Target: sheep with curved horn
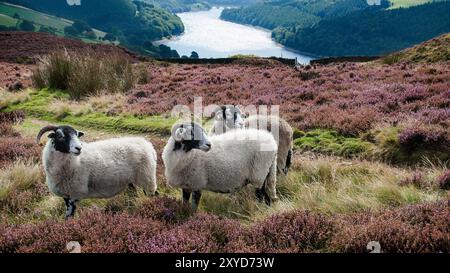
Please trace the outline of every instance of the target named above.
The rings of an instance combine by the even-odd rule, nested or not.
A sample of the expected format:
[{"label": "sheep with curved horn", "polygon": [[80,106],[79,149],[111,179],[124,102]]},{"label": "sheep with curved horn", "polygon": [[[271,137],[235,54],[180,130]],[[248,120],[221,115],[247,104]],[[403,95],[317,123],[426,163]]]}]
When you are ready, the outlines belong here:
[{"label": "sheep with curved horn", "polygon": [[69,126],[56,126],[50,125],[41,129],[36,138],[38,143],[45,133],[50,132],[48,141],[43,151],[43,163],[46,175],[46,182],[51,192],[63,198],[66,204],[66,218],[74,216],[77,202],[82,199],[91,198],[110,198],[122,192],[129,186],[141,186],[147,194],[156,194],[156,170],[157,156],[152,144],[142,138],[118,138],[88,143],[82,142],[78,139],[85,134]]}]

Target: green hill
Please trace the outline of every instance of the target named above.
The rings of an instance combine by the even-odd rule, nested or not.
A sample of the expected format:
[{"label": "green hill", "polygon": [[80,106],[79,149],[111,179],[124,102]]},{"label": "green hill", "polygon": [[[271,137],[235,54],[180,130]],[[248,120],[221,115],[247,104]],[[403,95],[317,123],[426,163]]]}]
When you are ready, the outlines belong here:
[{"label": "green hill", "polygon": [[[27,8],[2,2],[0,2],[0,26],[11,27],[16,27],[22,20],[26,20],[31,22],[34,26],[36,31],[47,29],[53,29],[55,34],[59,36],[65,36],[64,28],[72,25],[73,21],[58,17],[46,14]],[[82,40],[89,42],[100,42],[99,38],[103,38],[106,33],[93,28],[94,33],[97,38],[85,37],[81,36]]]},{"label": "green hill", "polygon": [[398,62],[417,63],[427,63],[446,62],[450,61],[450,32],[437,37],[416,46],[404,50],[399,52],[393,53],[383,58],[382,61],[385,63],[390,64]]},{"label": "green hill", "polygon": [[386,10],[382,9],[367,9],[363,11],[351,13],[344,17],[326,19],[311,27],[302,29],[286,28],[275,31],[274,36],[276,40],[286,45],[301,51],[323,56],[344,56],[367,55],[383,55],[409,47],[450,31],[450,2],[438,2],[407,8]]},{"label": "green hill", "polygon": [[179,17],[157,6],[138,1],[126,0],[83,0],[81,6],[69,6],[65,0],[42,0],[38,1],[30,0],[8,0],[7,2],[24,6],[45,13],[74,20],[80,20],[96,28],[109,33],[117,38],[121,43],[126,45],[141,46],[146,42],[156,40],[161,38],[179,34],[184,31],[184,27]]}]

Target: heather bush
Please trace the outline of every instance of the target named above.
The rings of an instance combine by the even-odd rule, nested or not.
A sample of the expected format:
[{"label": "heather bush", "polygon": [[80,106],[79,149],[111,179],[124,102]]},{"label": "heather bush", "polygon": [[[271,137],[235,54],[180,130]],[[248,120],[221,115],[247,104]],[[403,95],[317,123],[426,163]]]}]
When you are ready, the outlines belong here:
[{"label": "heather bush", "polygon": [[425,179],[422,173],[420,172],[413,172],[411,175],[401,180],[399,184],[402,186],[409,186],[411,185],[420,188],[424,186],[424,179]]},{"label": "heather bush", "polygon": [[149,219],[132,216],[126,213],[111,214],[93,210],[89,212],[82,213],[80,217],[64,222],[49,220],[34,224],[26,224],[15,227],[14,226],[4,227],[0,232],[2,235],[0,239],[0,253],[17,252],[67,252],[66,248],[66,244],[71,241],[76,241],[80,243],[82,252],[97,253],[106,253],[129,252],[134,251],[137,242],[145,241],[146,238],[150,238],[162,231],[163,225],[159,222]]},{"label": "heather bush", "polygon": [[52,89],[64,90],[74,99],[80,99],[90,95],[98,94],[102,91],[109,93],[122,93],[127,91],[133,87],[135,81],[135,77],[131,62],[125,57],[118,54],[114,54],[105,59],[98,56],[91,52],[83,53],[85,54],[65,51],[58,51],[41,59],[37,68],[33,71],[32,78],[34,86],[38,88],[48,87]]},{"label": "heather bush", "polygon": [[429,127],[413,126],[415,127],[407,128],[403,129],[399,134],[399,143],[407,149],[415,149],[419,148],[432,149],[449,149],[450,145],[450,135],[445,129],[437,127]]},{"label": "heather bush", "polygon": [[14,130],[12,125],[9,123],[0,123],[0,137],[17,137],[19,134]]},{"label": "heather bush", "polygon": [[440,188],[444,190],[450,190],[450,170],[447,170],[441,174],[437,180],[437,184],[439,187]]},{"label": "heather bush", "polygon": [[34,141],[30,139],[26,139],[18,137],[13,133],[13,136],[3,137],[0,138],[0,167],[7,163],[15,161],[22,158],[36,158],[40,157],[41,149]]},{"label": "heather bush", "polygon": [[237,221],[233,220],[223,219],[216,216],[201,213],[196,215],[192,218],[180,225],[162,232],[151,238],[147,241],[141,242],[139,246],[134,251],[138,252],[167,253],[206,253],[229,252],[255,252],[255,248],[247,245],[248,238],[246,229],[240,225]]},{"label": "heather bush", "polygon": [[135,213],[140,216],[146,218],[164,222],[171,224],[174,224],[182,222],[192,215],[192,212],[189,204],[184,204],[178,200],[168,197],[159,197],[157,198],[153,198],[149,200],[146,200],[140,204],[137,208]]},{"label": "heather bush", "polygon": [[[410,64],[410,77],[404,77],[405,72],[401,64],[386,66],[375,64],[370,65],[349,63],[344,66],[333,64],[325,66],[317,66],[314,70],[316,79],[304,81],[299,75],[299,71],[290,67],[276,64],[262,67],[254,65],[234,63],[220,66],[190,65],[165,66],[150,64],[147,68],[149,83],[141,85],[130,93],[128,111],[141,114],[159,114],[169,112],[174,105],[180,104],[193,106],[192,97],[201,96],[204,104],[227,104],[246,105],[271,104],[280,105],[280,113],[295,127],[301,130],[323,128],[334,130],[345,135],[357,136],[373,128],[377,123],[408,118],[415,119],[426,119],[428,123],[443,126],[448,122],[448,95],[450,75],[444,64]],[[308,73],[312,71],[305,68],[301,73]],[[429,74],[430,68],[437,72]],[[425,113],[429,110],[436,113]]]},{"label": "heather bush", "polygon": [[18,110],[14,110],[16,111],[4,112],[0,112],[0,124],[7,123],[13,124],[21,122],[25,119],[25,115],[24,111]]},{"label": "heather bush", "polygon": [[392,210],[386,210],[376,213],[366,213],[344,216],[336,220],[336,226],[337,230],[330,243],[330,250],[340,252],[366,252],[368,243],[372,241],[379,241],[382,252],[395,253],[399,252],[404,253],[441,252],[450,252],[450,245],[448,212],[448,205],[446,200],[441,202],[409,206],[403,208]]},{"label": "heather bush", "polygon": [[326,247],[327,242],[331,237],[333,233],[333,222],[328,218],[322,215],[311,213],[307,211],[296,211],[287,213],[275,215],[254,224],[251,230],[251,241],[257,248],[261,252],[316,252],[322,250]]}]

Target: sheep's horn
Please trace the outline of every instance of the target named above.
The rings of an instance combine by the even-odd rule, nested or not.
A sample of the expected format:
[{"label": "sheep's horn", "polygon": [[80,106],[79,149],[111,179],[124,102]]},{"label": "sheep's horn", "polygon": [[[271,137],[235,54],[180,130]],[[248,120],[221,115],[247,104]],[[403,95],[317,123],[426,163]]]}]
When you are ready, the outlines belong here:
[{"label": "sheep's horn", "polygon": [[53,125],[50,125],[43,127],[39,132],[36,139],[37,144],[41,143],[40,142],[40,138],[41,140],[42,135],[49,131],[54,131],[59,128],[58,127]]}]

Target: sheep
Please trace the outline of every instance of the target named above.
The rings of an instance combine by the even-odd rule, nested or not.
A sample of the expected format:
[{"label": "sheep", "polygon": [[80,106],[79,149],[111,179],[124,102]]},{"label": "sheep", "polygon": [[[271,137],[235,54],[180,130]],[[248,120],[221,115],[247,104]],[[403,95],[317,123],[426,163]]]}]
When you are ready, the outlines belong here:
[{"label": "sheep", "polygon": [[[215,118],[210,135],[216,135],[235,129],[253,128],[254,129],[263,129],[267,130],[273,134],[278,144],[277,174],[287,174],[292,163],[293,139],[293,129],[284,119],[274,116],[264,116],[256,115],[246,118],[244,122],[241,121],[244,116],[237,106],[225,105],[227,106],[222,106],[214,112],[214,118]],[[271,130],[278,128],[278,134],[277,134]]]},{"label": "sheep", "polygon": [[277,200],[276,187],[276,168],[277,146],[274,138],[269,132],[261,130],[234,130],[221,135],[216,135],[208,138],[203,128],[196,123],[180,123],[173,126],[171,135],[161,155],[165,166],[165,175],[169,186],[182,188],[183,202],[188,203],[192,192],[192,208],[197,211],[201,196],[201,191],[206,190],[219,193],[232,193],[248,184],[252,184],[257,188],[256,193],[258,199],[264,200],[269,204]]},{"label": "sheep", "polygon": [[209,134],[212,135],[217,135],[222,134],[230,130],[237,129],[244,129],[244,124],[243,115],[239,108],[231,105],[224,105],[219,107],[213,112],[213,116],[215,120]]},{"label": "sheep", "polygon": [[78,139],[85,134],[69,126],[54,126],[50,125],[41,129],[37,136],[37,144],[45,133],[50,132],[49,139],[42,152],[42,159],[46,176],[46,182],[51,192],[65,200],[66,206],[66,219],[74,216],[77,202],[82,199],[91,198],[109,198],[115,196],[123,191],[129,186],[134,188],[135,185],[142,187],[147,194],[157,194],[156,173],[157,156],[152,144],[142,138],[118,138],[88,143],[82,142]]}]

